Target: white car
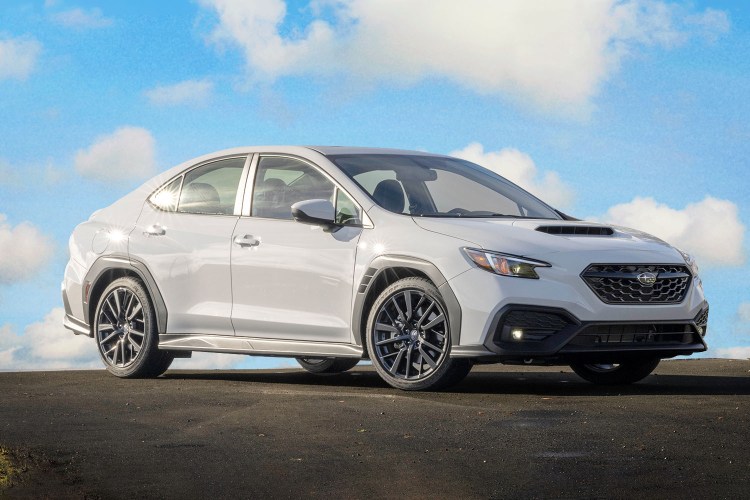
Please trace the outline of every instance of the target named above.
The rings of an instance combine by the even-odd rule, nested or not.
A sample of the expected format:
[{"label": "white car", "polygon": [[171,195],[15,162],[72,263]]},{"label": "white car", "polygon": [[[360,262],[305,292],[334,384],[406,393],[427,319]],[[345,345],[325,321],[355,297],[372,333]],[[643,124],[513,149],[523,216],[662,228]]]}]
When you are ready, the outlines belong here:
[{"label": "white car", "polygon": [[188,357],[195,351],[295,357],[304,368],[315,373],[343,372],[367,357],[387,384],[402,389],[438,389],[459,381],[478,363],[566,364],[588,381],[605,384],[633,383],[649,375],[662,358],[704,351],[708,307],[693,259],[651,235],[624,228],[579,221],[558,211],[507,180],[473,163],[446,156],[410,151],[339,147],[283,147],[241,147],[196,158],[162,173],[76,227],[70,240],[70,257],[62,285],[66,327],[76,333],[93,337],[107,370],[120,377],[159,376],[175,358]]}]

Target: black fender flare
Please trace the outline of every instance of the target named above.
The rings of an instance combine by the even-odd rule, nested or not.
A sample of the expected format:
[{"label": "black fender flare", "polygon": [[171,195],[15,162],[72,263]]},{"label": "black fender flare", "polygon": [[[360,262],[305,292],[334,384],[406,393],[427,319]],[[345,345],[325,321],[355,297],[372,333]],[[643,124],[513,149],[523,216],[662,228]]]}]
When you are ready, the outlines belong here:
[{"label": "black fender flare", "polygon": [[352,314],[352,331],[355,343],[360,346],[364,346],[363,339],[364,333],[362,323],[370,313],[363,309],[373,284],[376,283],[381,273],[393,268],[404,268],[416,270],[427,276],[439,290],[448,310],[452,346],[459,345],[461,326],[461,307],[453,291],[445,277],[435,265],[428,261],[416,257],[396,255],[383,255],[376,258],[369,264],[361,281],[357,285]]},{"label": "black fender flare", "polygon": [[145,285],[152,301],[156,314],[158,334],[166,333],[167,327],[167,308],[157,284],[147,266],[142,262],[131,258],[126,255],[110,255],[100,257],[92,264],[84,279],[84,285],[82,289],[82,302],[84,306],[84,321],[91,327],[90,308],[86,294],[91,292],[97,285],[99,281],[107,272],[121,270],[137,275]]}]

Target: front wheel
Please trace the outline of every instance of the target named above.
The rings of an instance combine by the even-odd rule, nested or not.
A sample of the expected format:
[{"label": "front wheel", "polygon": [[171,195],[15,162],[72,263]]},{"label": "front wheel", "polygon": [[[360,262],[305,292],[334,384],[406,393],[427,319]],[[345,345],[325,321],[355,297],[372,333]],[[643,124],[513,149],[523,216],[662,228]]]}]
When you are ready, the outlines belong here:
[{"label": "front wheel", "polygon": [[657,367],[660,362],[660,358],[649,358],[645,359],[626,361],[619,363],[593,364],[579,363],[573,363],[570,365],[574,372],[584,379],[595,384],[604,385],[618,385],[631,384],[639,381],[646,377]]},{"label": "front wheel", "polygon": [[311,373],[320,374],[341,373],[347,371],[357,365],[360,360],[359,358],[321,358],[299,357],[301,358],[296,358],[297,362],[307,371]]},{"label": "front wheel", "polygon": [[472,365],[469,359],[455,359],[450,357],[451,333],[447,309],[437,288],[427,279],[412,277],[399,280],[383,290],[372,306],[367,324],[367,350],[377,372],[390,386],[405,390],[435,390],[460,382],[469,372]]},{"label": "front wheel", "polygon": [[134,378],[157,377],[167,370],[174,358],[169,352],[158,349],[158,336],[155,313],[147,292],[142,283],[134,278],[126,277],[114,280],[103,292],[96,309],[94,326],[95,338],[100,356],[109,372],[121,378]]}]

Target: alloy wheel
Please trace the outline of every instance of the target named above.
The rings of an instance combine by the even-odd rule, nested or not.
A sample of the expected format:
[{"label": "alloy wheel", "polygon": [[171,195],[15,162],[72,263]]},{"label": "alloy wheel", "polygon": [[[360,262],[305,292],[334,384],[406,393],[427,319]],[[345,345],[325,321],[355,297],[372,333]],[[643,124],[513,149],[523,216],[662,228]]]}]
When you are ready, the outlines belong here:
[{"label": "alloy wheel", "polygon": [[115,367],[123,368],[132,364],[136,359],[141,351],[145,337],[145,319],[143,305],[133,291],[123,287],[118,287],[111,291],[104,300],[100,308],[96,326],[98,346],[106,362]]},{"label": "alloy wheel", "polygon": [[447,353],[448,324],[446,315],[440,303],[421,290],[415,289],[404,289],[398,291],[382,304],[377,313],[373,327],[374,350],[380,364],[390,375],[396,378],[411,381],[421,380],[431,375],[441,364]]}]

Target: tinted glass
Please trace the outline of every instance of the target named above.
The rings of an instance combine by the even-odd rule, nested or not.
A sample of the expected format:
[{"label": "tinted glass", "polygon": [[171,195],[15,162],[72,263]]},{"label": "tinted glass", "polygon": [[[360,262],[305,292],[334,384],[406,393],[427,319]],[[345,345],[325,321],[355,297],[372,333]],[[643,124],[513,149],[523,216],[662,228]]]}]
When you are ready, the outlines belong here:
[{"label": "tinted glass", "polygon": [[285,219],[292,219],[291,206],[300,201],[315,199],[323,199],[335,204],[334,195],[334,184],[315,168],[301,161],[292,158],[282,157],[261,157],[258,167],[253,191],[251,215],[258,217]]},{"label": "tinted glass", "polygon": [[338,189],[336,192],[335,219],[336,224],[347,225],[358,225],[362,224],[361,211],[354,201],[342,190]]},{"label": "tinted glass", "polygon": [[240,179],[246,158],[232,158],[213,162],[189,171],[185,174],[178,206],[178,212],[204,214],[233,214]]},{"label": "tinted glass", "polygon": [[359,155],[332,155],[328,158],[357,183],[382,207],[393,212],[426,217],[526,217],[556,219],[561,218],[554,210],[530,194],[498,175],[473,163],[451,158],[414,155],[395,155],[363,154]]}]

